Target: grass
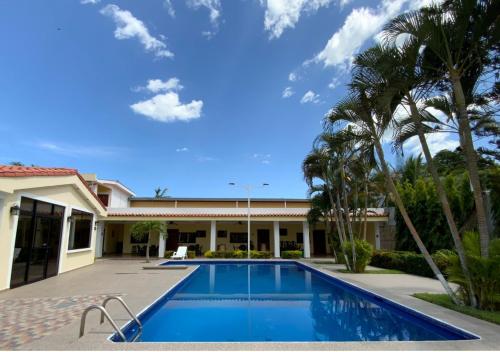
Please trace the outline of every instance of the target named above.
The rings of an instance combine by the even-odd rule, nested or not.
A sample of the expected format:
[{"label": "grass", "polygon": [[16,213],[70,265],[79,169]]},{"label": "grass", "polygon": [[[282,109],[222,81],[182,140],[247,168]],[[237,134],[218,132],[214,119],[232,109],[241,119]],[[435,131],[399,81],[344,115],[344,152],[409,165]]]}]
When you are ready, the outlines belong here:
[{"label": "grass", "polygon": [[474,308],[466,306],[461,306],[455,305],[447,294],[416,293],[413,296],[431,303],[436,304],[449,309],[483,320],[491,322],[500,325],[500,311],[489,311],[481,310]]},{"label": "grass", "polygon": [[[361,274],[404,274],[404,272],[394,269],[380,269],[378,270],[368,270]],[[335,271],[343,273],[353,273],[345,269],[339,269],[335,270]]]}]

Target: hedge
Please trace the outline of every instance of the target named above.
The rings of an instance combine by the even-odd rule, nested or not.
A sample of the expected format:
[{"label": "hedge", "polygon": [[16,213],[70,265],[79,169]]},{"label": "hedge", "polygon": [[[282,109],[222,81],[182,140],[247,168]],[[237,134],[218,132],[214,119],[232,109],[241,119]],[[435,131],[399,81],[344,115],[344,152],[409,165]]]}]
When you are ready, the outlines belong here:
[{"label": "hedge", "polygon": [[[377,251],[373,254],[370,265],[382,268],[399,270],[411,274],[433,278],[435,277],[430,267],[422,254],[418,254],[414,252],[400,251]],[[443,274],[444,276],[446,273],[446,269],[449,264],[444,253],[446,250],[438,251],[432,255],[434,261]]]},{"label": "hedge", "polygon": [[300,250],[289,250],[287,251],[282,251],[281,254],[281,258],[286,259],[297,259],[303,257],[303,252]]},{"label": "hedge", "polygon": [[[239,259],[247,257],[247,251],[236,250],[232,251],[208,251],[203,254],[207,258],[239,258]],[[256,251],[252,250],[250,253],[251,258],[256,259],[266,259],[271,258],[271,253],[263,251]]]}]

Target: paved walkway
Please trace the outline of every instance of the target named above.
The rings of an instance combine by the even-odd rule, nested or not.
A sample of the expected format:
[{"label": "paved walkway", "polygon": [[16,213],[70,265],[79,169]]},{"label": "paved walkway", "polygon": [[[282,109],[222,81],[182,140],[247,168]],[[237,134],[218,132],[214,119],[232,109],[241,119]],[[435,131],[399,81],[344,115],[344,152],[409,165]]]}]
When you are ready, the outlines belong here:
[{"label": "paved walkway", "polygon": [[[359,349],[370,350],[431,349],[450,350],[479,349],[483,350],[496,349],[500,346],[500,327],[420,300],[410,296],[416,292],[444,292],[436,280],[403,274],[349,274],[337,272],[338,266],[330,264],[313,264],[324,272],[375,292],[430,315],[480,335],[482,339],[478,341],[407,342],[319,343],[149,343],[115,344],[106,340],[113,331],[107,323],[99,325],[97,312],[89,313],[86,334],[83,338],[78,339],[79,318],[84,308],[90,304],[102,301],[104,296],[110,294],[122,294],[133,311],[137,313],[192,271],[194,267],[178,270],[142,270],[143,262],[138,260],[118,259],[97,260],[96,264],[29,285],[14,289],[0,292],[0,349],[51,350],[295,350],[354,350]],[[118,304],[110,302],[109,307],[110,314],[117,319],[117,325],[122,325],[130,319]]]}]

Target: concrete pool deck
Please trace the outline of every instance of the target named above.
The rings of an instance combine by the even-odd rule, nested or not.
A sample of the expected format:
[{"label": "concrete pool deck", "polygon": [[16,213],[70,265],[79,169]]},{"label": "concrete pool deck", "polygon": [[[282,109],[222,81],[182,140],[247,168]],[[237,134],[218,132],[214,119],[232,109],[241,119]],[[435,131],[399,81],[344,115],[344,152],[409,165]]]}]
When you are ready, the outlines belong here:
[{"label": "concrete pool deck", "polygon": [[[444,292],[436,280],[404,274],[350,274],[334,271],[342,266],[326,263],[318,264],[316,260],[307,262],[324,272],[379,294],[385,297],[481,336],[480,340],[465,341],[415,342],[347,342],[271,343],[113,343],[106,339],[114,331],[106,321],[102,326],[98,322],[98,312],[89,312],[85,337],[77,338],[82,310],[90,304],[102,302],[103,297],[109,294],[121,295],[136,314],[194,270],[193,266],[179,270],[143,270],[144,261],[129,259],[101,259],[92,265],[63,274],[59,276],[11,290],[0,291],[0,349],[45,350],[360,350],[498,350],[500,345],[500,326],[434,305],[410,296],[417,292]],[[107,307],[111,315],[120,327],[129,320],[127,313],[115,302],[110,302]],[[165,260],[157,260],[150,263],[154,265]]]}]

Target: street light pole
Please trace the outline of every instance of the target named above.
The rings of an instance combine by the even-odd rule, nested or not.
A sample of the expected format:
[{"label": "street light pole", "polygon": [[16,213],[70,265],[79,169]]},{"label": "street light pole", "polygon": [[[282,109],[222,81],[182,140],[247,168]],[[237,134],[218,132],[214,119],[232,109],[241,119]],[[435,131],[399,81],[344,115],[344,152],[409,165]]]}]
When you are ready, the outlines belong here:
[{"label": "street light pole", "polygon": [[[245,184],[247,185],[241,185],[240,187],[244,188],[246,190],[247,194],[247,259],[251,258],[250,252],[251,224],[251,215],[250,211],[251,199],[251,191],[254,186],[250,184]],[[235,183],[230,181],[229,185],[232,186],[240,186]],[[269,186],[269,184],[267,183],[262,183],[261,187]]]}]

